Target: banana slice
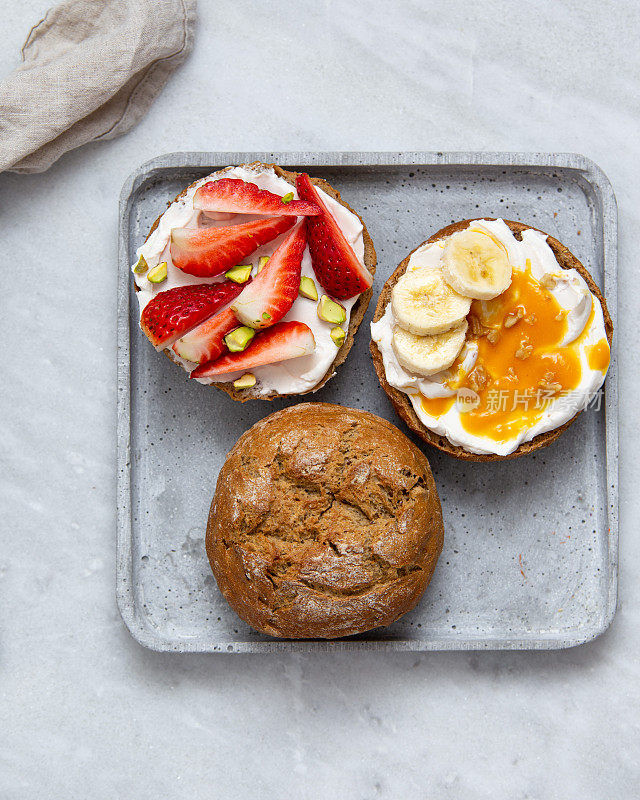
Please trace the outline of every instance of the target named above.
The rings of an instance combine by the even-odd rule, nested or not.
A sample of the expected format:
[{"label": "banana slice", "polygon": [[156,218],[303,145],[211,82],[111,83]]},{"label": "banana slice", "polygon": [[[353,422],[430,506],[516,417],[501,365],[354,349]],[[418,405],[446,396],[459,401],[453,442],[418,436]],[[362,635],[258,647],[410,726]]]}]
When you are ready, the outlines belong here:
[{"label": "banana slice", "polygon": [[448,284],[459,293],[475,299],[488,300],[496,297],[506,290],[511,282],[512,268],[505,250],[489,235],[480,231],[464,230],[452,235],[446,243],[442,256],[443,274]]},{"label": "banana slice", "polygon": [[460,325],[470,311],[471,299],[464,297],[448,285],[439,267],[423,267],[405,273],[394,286],[391,300],[393,313],[399,326],[409,332],[420,336],[438,334]]},{"label": "banana slice", "polygon": [[448,331],[435,335],[417,336],[397,326],[394,327],[392,342],[394,351],[399,362],[403,367],[411,372],[424,376],[432,375],[450,367],[458,356],[464,344],[466,331],[468,326],[466,320],[462,324]]}]

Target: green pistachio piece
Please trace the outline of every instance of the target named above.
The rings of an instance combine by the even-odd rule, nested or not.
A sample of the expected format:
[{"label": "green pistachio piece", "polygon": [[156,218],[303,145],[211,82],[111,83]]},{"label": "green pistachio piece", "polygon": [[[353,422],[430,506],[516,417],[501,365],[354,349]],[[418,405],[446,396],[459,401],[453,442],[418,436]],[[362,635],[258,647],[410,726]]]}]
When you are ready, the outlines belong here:
[{"label": "green pistachio piece", "polygon": [[225,273],[225,277],[238,284],[243,284],[249,279],[253,265],[239,265],[234,267]]},{"label": "green pistachio piece", "polygon": [[310,277],[302,276],[300,282],[299,294],[304,297],[314,301],[318,301],[318,295],[317,288],[314,281]]},{"label": "green pistachio piece", "polygon": [[322,295],[317,310],[318,317],[325,321],[339,325],[346,321],[346,311],[344,307],[338,303],[332,300],[326,295]]},{"label": "green pistachio piece", "polygon": [[257,269],[257,273],[255,274],[259,274],[266,265],[269,260],[269,256],[263,256],[261,257],[260,257]]},{"label": "green pistachio piece", "polygon": [[255,330],[247,326],[243,326],[235,329],[225,336],[224,340],[228,348],[232,352],[239,352],[245,350],[255,335]]},{"label": "green pistachio piece", "polygon": [[243,389],[252,388],[256,383],[256,377],[251,373],[246,373],[240,377],[240,378],[233,382],[233,387],[236,389]]},{"label": "green pistachio piece", "polygon": [[272,316],[266,312],[263,312],[262,317],[262,319],[267,320],[267,321],[272,319]]},{"label": "green pistachio piece", "polygon": [[153,283],[160,283],[166,280],[167,276],[167,262],[163,261],[155,267],[148,272],[147,277],[148,280]]},{"label": "green pistachio piece", "polygon": [[287,203],[291,202],[293,200],[294,196],[293,192],[288,193],[282,197],[282,202],[286,204]]},{"label": "green pistachio piece", "polygon": [[346,333],[342,327],[338,326],[332,328],[330,332],[331,337],[336,346],[339,347],[344,343],[346,337]]},{"label": "green pistachio piece", "polygon": [[142,274],[146,273],[148,269],[148,265],[143,255],[140,255],[138,261],[133,269],[134,273],[138,274]]}]

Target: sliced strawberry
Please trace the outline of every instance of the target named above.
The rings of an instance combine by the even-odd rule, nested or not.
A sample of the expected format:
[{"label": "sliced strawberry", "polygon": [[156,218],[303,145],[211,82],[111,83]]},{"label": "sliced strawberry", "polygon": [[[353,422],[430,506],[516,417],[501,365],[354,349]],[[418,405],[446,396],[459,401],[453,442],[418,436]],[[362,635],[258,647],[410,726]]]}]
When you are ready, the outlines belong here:
[{"label": "sliced strawberry", "polygon": [[210,362],[220,357],[227,349],[224,339],[225,335],[238,326],[238,321],[231,309],[225,309],[206,321],[177,341],[173,346],[174,352],[184,359],[197,363]]},{"label": "sliced strawberry", "polygon": [[255,184],[238,179],[230,178],[223,178],[218,180],[207,182],[196,191],[193,202],[194,208],[209,212],[225,212],[245,214],[257,214],[265,216],[287,215],[296,216],[316,215],[320,213],[319,207],[315,204],[299,200],[284,201],[282,197],[269,191],[260,188]]},{"label": "sliced strawberry", "polygon": [[319,282],[328,294],[338,299],[348,299],[368,289],[373,284],[373,277],[364,265],[360,263],[337,223],[306,173],[302,173],[297,176],[296,185],[300,197],[319,206],[321,210],[321,215],[308,218],[308,239],[313,268]]},{"label": "sliced strawberry", "polygon": [[252,282],[231,306],[238,320],[243,324],[257,329],[269,327],[280,320],[288,312],[298,295],[300,285],[301,263],[306,244],[306,225],[302,220],[279,246]]},{"label": "sliced strawberry", "polygon": [[219,227],[197,228],[172,228],[170,250],[173,264],[180,269],[189,274],[201,277],[211,277],[222,273],[239,263],[257,249],[286,231],[296,222],[294,217],[282,216],[270,219],[254,221],[238,225]]},{"label": "sliced strawberry", "polygon": [[217,375],[253,368],[311,354],[315,348],[315,340],[311,329],[303,323],[295,321],[288,321],[278,323],[255,337],[253,341],[244,351],[227,354],[216,360],[199,366],[191,372],[190,378],[213,377]]},{"label": "sliced strawberry", "polygon": [[228,304],[242,292],[243,286],[230,281],[215,284],[199,284],[176,287],[159,293],[143,308],[140,324],[142,329],[154,346],[159,350],[169,346]]}]

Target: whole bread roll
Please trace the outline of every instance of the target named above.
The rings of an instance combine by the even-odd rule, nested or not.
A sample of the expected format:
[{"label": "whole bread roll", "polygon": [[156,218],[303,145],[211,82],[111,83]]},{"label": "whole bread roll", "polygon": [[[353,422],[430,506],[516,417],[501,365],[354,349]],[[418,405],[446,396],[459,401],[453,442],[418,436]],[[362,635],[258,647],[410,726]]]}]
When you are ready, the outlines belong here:
[{"label": "whole bread roll", "polygon": [[443,543],[443,523],[439,498],[427,459],[396,427],[370,413],[322,403],[305,403],[279,411],[258,422],[238,440],[222,467],[210,511],[206,536],[207,553],[220,590],[237,614],[256,630],[273,636],[293,638],[332,638],[350,635],[387,625],[415,606],[431,578]]}]

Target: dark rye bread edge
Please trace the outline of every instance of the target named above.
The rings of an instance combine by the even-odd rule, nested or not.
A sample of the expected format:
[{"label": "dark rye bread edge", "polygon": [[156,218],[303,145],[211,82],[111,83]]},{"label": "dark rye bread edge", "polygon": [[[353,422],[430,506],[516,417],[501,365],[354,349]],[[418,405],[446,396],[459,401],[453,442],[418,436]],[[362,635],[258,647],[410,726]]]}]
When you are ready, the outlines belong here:
[{"label": "dark rye bread edge", "polygon": [[[389,384],[386,378],[382,356],[376,344],[372,339],[370,346],[374,366],[381,385],[389,397],[396,411],[411,430],[427,443],[458,459],[477,462],[510,459],[529,454],[554,442],[575,420],[581,412],[556,429],[540,434],[530,441],[522,444],[512,453],[506,456],[491,454],[475,454],[452,444],[446,438],[427,429],[419,419],[407,395]],[[520,240],[522,231],[529,229],[536,230],[547,237],[547,241],[562,269],[575,269],[585,280],[591,292],[598,298],[602,307],[607,337],[611,346],[613,326],[604,297],[588,271],[566,247],[554,238],[536,228],[516,221],[503,220]],[[374,323],[381,318],[391,298],[392,289],[407,268],[410,257],[421,245],[419,245],[404,259],[384,285],[379,297],[373,319]],[[433,234],[424,244],[435,242],[465,228],[476,219],[468,219],[450,225]],[[492,219],[487,216],[480,219]]]},{"label": "dark rye bread edge", "polygon": [[[346,337],[341,347],[337,349],[336,357],[325,374],[315,386],[305,392],[295,393],[295,396],[317,391],[335,374],[337,369],[345,360],[354,343],[355,335],[363,319],[374,291],[370,288],[359,296],[352,308]],[[373,243],[362,217],[342,199],[340,193],[323,179],[311,177],[311,182],[317,186],[358,217],[363,227],[364,253],[364,261],[371,274],[375,276],[377,257]],[[282,395],[274,392],[268,395],[259,394],[257,388],[240,390],[234,389],[232,383],[214,383],[209,384],[225,392],[235,400],[242,402],[254,399],[269,400],[292,395]],[[262,167],[273,169],[277,175],[295,187],[295,181],[298,173],[285,170],[275,164],[265,164],[257,161],[250,164],[237,165],[250,168]],[[175,358],[171,349],[166,348],[163,352],[175,363],[181,366],[180,362]],[[162,213],[154,222],[146,238],[150,236],[159,224]],[[189,184],[168,206],[186,194],[193,184]],[[234,167],[228,167],[211,174],[220,174]],[[137,285],[133,282],[137,292]]]},{"label": "dark rye bread edge", "polygon": [[[431,580],[443,546],[444,530],[441,503],[429,463],[424,453],[393,424],[369,412],[333,404],[304,402],[270,414],[244,433],[229,452],[218,476],[206,528],[206,552],[219,589],[233,610],[254,629],[271,636],[290,638],[334,638],[353,635],[388,625],[415,607]],[[342,508],[352,521],[354,511],[364,519],[360,528],[364,542],[343,543],[342,550],[332,544],[322,557],[327,542],[317,535],[309,543],[300,562],[281,554],[283,569],[270,575],[270,565],[260,554],[259,539],[272,540],[275,535],[281,543],[305,544],[295,534],[306,531],[314,512],[290,501],[298,488],[326,494],[330,509]],[[367,488],[372,472],[368,468],[363,482],[361,469],[387,450],[388,478],[392,480],[397,496],[404,497],[394,510],[407,528],[393,536],[389,531],[375,543],[368,540]],[[381,565],[389,573],[356,590],[331,584],[331,563],[336,557],[374,568]],[[286,526],[261,534],[261,519],[271,519],[271,512],[257,490],[257,475],[267,476],[273,502],[291,503],[291,513],[285,512]],[[322,455],[330,459],[342,478],[339,491],[329,487],[328,469],[317,469]],[[314,585],[308,573],[306,582],[294,565],[319,568],[327,582],[323,589]],[[420,481],[424,492],[422,505],[401,510]],[[317,429],[328,428],[325,453],[317,452]],[[296,588],[284,604],[280,593],[287,586]],[[385,482],[385,468],[371,480]],[[326,508],[319,513],[317,523],[328,512]]]}]

